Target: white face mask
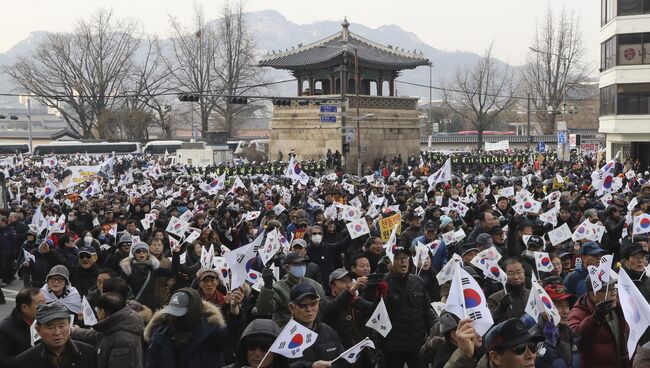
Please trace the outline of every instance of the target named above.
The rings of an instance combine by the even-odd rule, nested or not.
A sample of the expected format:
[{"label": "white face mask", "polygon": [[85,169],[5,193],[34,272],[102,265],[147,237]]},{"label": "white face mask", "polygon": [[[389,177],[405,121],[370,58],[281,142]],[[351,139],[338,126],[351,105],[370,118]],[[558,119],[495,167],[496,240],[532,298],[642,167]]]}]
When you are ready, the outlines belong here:
[{"label": "white face mask", "polygon": [[92,242],[93,239],[94,238],[86,236],[88,237],[84,237],[84,244],[86,245],[90,245]]},{"label": "white face mask", "polygon": [[311,237],[312,242],[315,244],[320,244],[322,240],[322,235],[315,235]]}]

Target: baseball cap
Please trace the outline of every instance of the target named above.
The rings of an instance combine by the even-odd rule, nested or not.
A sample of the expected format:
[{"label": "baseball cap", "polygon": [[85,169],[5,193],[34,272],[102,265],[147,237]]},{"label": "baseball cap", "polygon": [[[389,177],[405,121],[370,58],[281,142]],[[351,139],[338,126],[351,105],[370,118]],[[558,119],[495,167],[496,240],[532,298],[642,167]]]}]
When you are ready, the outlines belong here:
[{"label": "baseball cap", "polygon": [[527,247],[536,248],[541,248],[544,246],[544,242],[543,238],[537,235],[531,235],[527,243]]},{"label": "baseball cap", "polygon": [[426,231],[436,231],[437,229],[436,225],[433,222],[429,221],[425,224],[424,229]]},{"label": "baseball cap", "polygon": [[307,245],[305,240],[303,239],[294,239],[291,243],[291,248],[293,248],[295,246],[299,246],[304,249],[307,248]]},{"label": "baseball cap", "polygon": [[477,248],[475,243],[468,243],[470,244],[465,244],[463,247],[463,251],[462,255],[464,256],[467,253],[471,251],[474,251],[479,252],[481,251]]},{"label": "baseball cap", "polygon": [[584,244],[583,244],[581,248],[580,253],[582,255],[596,255],[608,253],[603,249],[595,242],[588,242]]},{"label": "baseball cap", "polygon": [[58,301],[54,301],[54,302],[46,304],[39,305],[37,308],[36,319],[39,324],[44,324],[57,319],[65,319],[69,321],[70,315],[68,310],[62,302]]},{"label": "baseball cap", "polygon": [[443,311],[439,319],[439,326],[441,334],[445,334],[448,332],[456,330],[458,325],[459,320],[456,316],[449,312]]},{"label": "baseball cap", "polygon": [[211,276],[218,280],[218,275],[216,271],[212,269],[206,268],[202,268],[197,271],[196,276],[197,280],[201,281],[204,277],[209,276]]},{"label": "baseball cap", "polygon": [[295,302],[299,301],[308,296],[319,297],[315,289],[312,285],[307,282],[302,282],[293,287],[290,291],[290,301]]},{"label": "baseball cap", "polygon": [[480,233],[476,239],[476,242],[478,245],[488,247],[492,245],[493,243],[491,234],[483,233],[481,235]]},{"label": "baseball cap", "polygon": [[180,291],[175,293],[171,296],[169,304],[163,309],[163,313],[178,317],[184,316],[187,312],[190,301],[189,295],[185,292]]},{"label": "baseball cap", "polygon": [[95,254],[97,253],[95,248],[92,246],[84,246],[80,249],[79,254],[82,253]]},{"label": "baseball cap", "polygon": [[284,259],[284,263],[285,265],[294,263],[307,262],[308,260],[307,256],[302,256],[300,253],[296,252],[290,252]]},{"label": "baseball cap", "polygon": [[329,282],[330,284],[337,280],[339,280],[346,276],[350,274],[350,272],[344,268],[338,268],[333,271],[329,276]]},{"label": "baseball cap", "polygon": [[545,340],[543,336],[538,334],[531,334],[520,320],[516,318],[511,318],[492,327],[485,336],[485,341],[488,352],[510,347],[513,347],[526,342],[541,342]]}]

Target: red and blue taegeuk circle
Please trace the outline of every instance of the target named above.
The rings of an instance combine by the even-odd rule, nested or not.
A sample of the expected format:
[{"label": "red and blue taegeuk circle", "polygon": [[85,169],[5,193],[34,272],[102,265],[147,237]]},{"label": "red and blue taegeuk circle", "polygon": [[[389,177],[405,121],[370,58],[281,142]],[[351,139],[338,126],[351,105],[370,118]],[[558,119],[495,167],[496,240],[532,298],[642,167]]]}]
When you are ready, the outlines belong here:
[{"label": "red and blue taegeuk circle", "polygon": [[293,336],[289,342],[288,347],[289,349],[293,349],[301,346],[302,345],[304,340],[302,334],[298,333],[297,334]]},{"label": "red and blue taegeuk circle", "polygon": [[482,299],[480,295],[476,290],[469,288],[463,290],[463,294],[466,308],[474,308],[480,305],[482,301]]}]

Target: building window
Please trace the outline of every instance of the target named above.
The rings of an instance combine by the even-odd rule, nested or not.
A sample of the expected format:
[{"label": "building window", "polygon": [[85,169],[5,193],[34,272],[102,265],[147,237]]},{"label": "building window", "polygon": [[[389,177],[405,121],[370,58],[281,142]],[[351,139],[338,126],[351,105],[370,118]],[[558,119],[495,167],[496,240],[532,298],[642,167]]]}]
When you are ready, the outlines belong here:
[{"label": "building window", "polygon": [[644,83],[640,83],[638,84],[625,84],[617,85],[617,108],[616,114],[621,115],[644,115],[649,113],[650,89],[650,84]]},{"label": "building window", "polygon": [[616,37],[612,37],[606,41],[601,44],[601,71],[606,70],[615,66],[616,56]]},{"label": "building window", "polygon": [[[601,26],[603,26],[609,22],[609,21],[615,17],[615,0],[601,0]],[[649,2],[650,2],[650,0],[645,0]]]},{"label": "building window", "polygon": [[618,16],[632,15],[639,14],[644,14],[644,0],[618,0],[617,13]]},{"label": "building window", "polygon": [[600,89],[600,115],[602,116],[615,115],[616,89],[616,85],[612,85]]}]

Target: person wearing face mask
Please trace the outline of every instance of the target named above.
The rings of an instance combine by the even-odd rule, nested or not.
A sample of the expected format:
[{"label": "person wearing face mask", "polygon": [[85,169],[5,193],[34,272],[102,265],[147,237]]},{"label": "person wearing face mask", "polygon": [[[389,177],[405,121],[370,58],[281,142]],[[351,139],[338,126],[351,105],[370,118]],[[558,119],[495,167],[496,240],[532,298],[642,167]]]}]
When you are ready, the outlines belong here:
[{"label": "person wearing face mask", "polygon": [[341,256],[340,256],[349,243],[349,238],[336,243],[323,242],[323,231],[321,227],[316,225],[308,229],[307,234],[307,255],[311,261],[318,265],[321,275],[328,275],[337,268],[341,266],[340,262]]},{"label": "person wearing face mask", "polygon": [[524,313],[530,291],[525,285],[525,274],[521,258],[517,257],[513,257],[506,259],[503,263],[503,268],[507,276],[507,281],[505,287],[506,291],[502,290],[488,297],[488,306],[492,314],[494,322],[497,323],[504,321],[510,318],[520,318]]},{"label": "person wearing face mask", "polygon": [[289,294],[293,286],[305,282],[313,286],[320,298],[325,298],[325,293],[323,287],[316,281],[305,276],[308,259],[307,257],[295,252],[290,252],[284,259],[284,268],[287,272],[284,278],[274,283],[273,271],[267,267],[263,269],[262,276],[264,283],[256,302],[257,314],[265,316],[272,316],[272,318],[279,326],[284,327],[291,317],[288,306],[290,301]]}]

